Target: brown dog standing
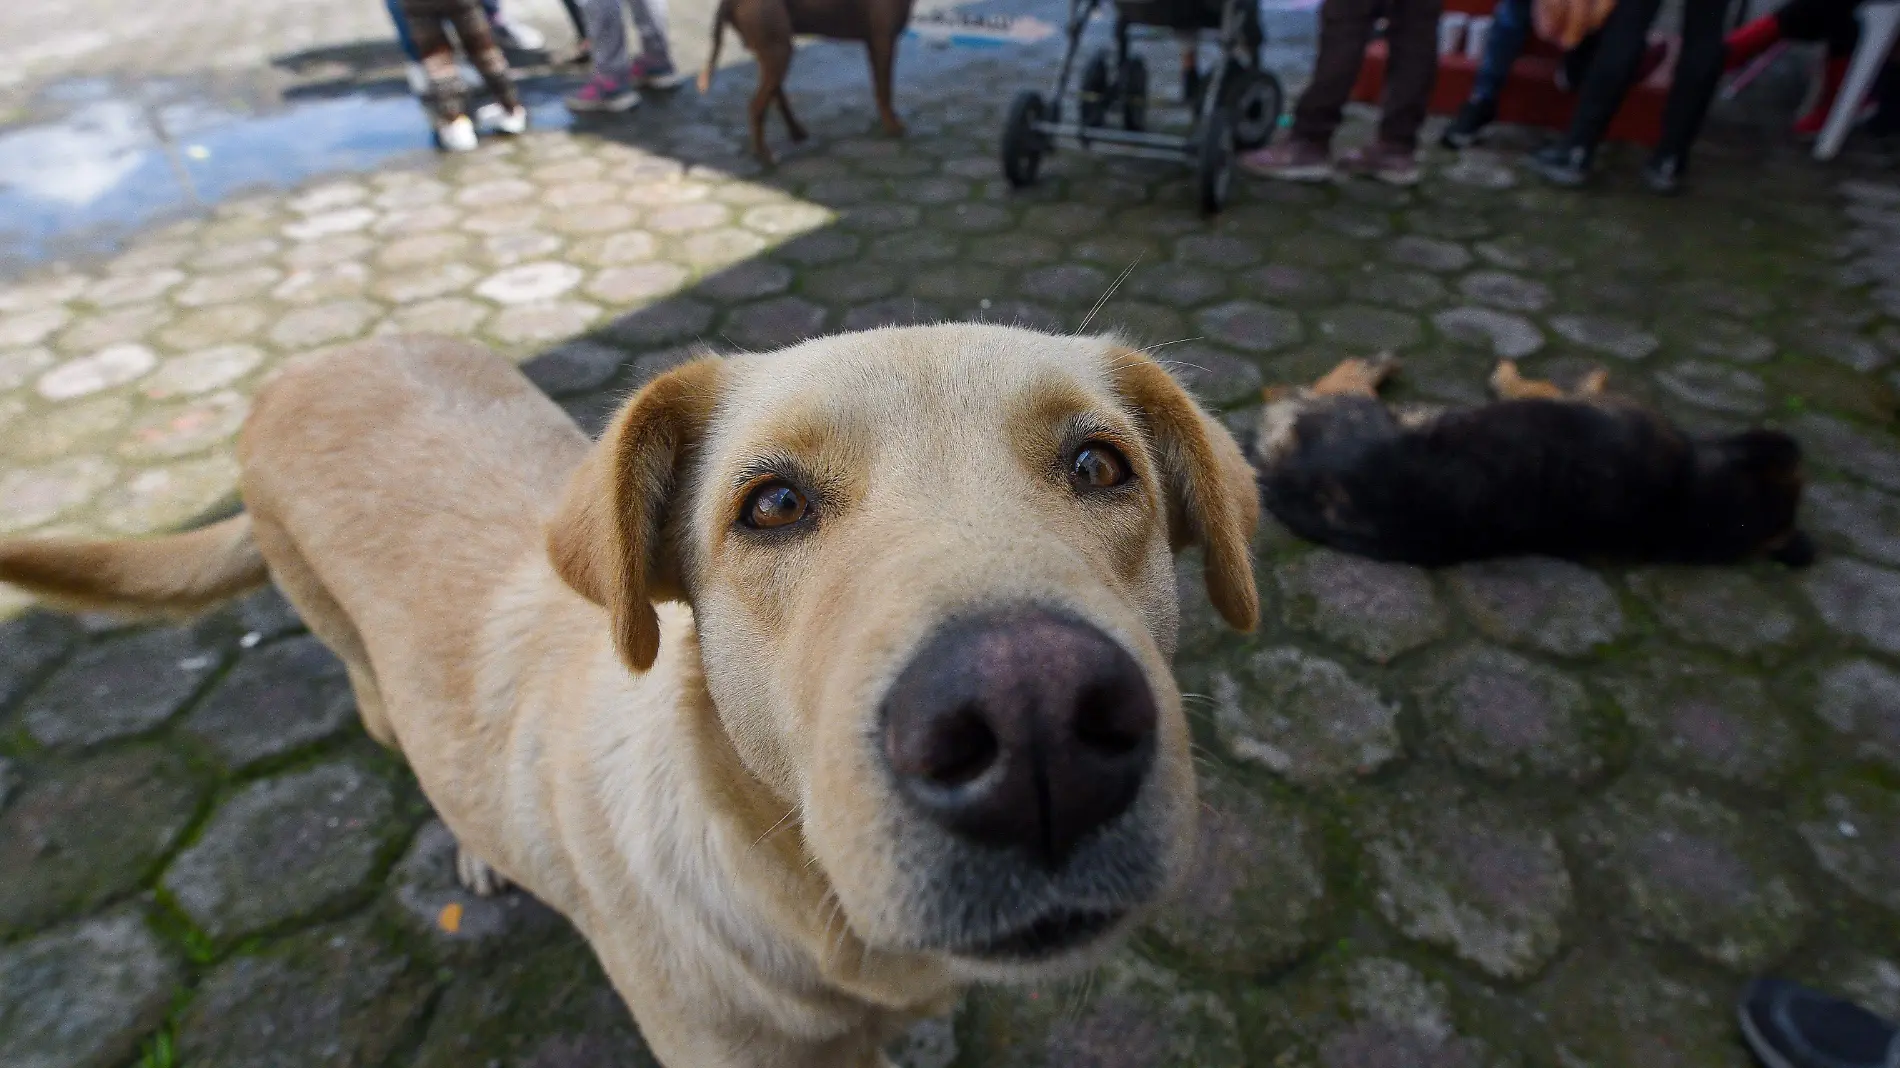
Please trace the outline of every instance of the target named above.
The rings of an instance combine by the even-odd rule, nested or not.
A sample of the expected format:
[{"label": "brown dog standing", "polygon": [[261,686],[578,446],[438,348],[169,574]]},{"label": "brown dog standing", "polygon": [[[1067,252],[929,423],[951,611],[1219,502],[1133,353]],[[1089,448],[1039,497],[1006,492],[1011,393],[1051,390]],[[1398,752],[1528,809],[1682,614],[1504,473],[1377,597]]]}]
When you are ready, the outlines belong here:
[{"label": "brown dog standing", "polygon": [[891,136],[902,136],[904,129],[892,106],[892,79],[897,42],[909,22],[913,0],[722,0],[714,17],[711,53],[697,83],[702,93],[708,91],[720,52],[724,27],[730,24],[758,61],[759,86],[750,103],[748,116],[753,152],[762,162],[770,164],[773,158],[764,141],[765,114],[775,99],[794,143],[803,141],[808,134],[793,114],[782,86],[792,58],[794,35],[806,34],[841,40],[864,40],[869,55],[877,107],[884,131]]}]

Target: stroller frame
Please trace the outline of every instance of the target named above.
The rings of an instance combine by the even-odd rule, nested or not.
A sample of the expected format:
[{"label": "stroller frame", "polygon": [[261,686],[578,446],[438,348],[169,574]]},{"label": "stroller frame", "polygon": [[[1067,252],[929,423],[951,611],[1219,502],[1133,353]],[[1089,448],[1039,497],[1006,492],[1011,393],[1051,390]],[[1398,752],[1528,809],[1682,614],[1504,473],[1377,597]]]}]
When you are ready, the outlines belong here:
[{"label": "stroller frame", "polygon": [[[1202,211],[1218,213],[1227,199],[1236,155],[1268,143],[1277,127],[1285,99],[1282,85],[1260,60],[1265,40],[1256,0],[1070,0],[1065,52],[1051,96],[1026,89],[1013,100],[1002,141],[1003,169],[1012,186],[1023,188],[1036,182],[1042,156],[1065,144],[1107,154],[1195,165]],[[1131,49],[1130,30],[1136,26],[1164,27],[1181,32],[1217,28],[1219,56],[1212,71],[1203,76],[1197,65],[1183,89],[1192,122],[1186,136],[1147,131],[1148,80],[1145,60]],[[1099,49],[1082,73],[1073,119],[1065,121],[1064,101],[1089,22],[1105,2],[1115,4],[1114,47]],[[1109,115],[1119,104],[1122,129],[1108,126]],[[1210,19],[1209,4],[1219,2],[1218,21]]]}]

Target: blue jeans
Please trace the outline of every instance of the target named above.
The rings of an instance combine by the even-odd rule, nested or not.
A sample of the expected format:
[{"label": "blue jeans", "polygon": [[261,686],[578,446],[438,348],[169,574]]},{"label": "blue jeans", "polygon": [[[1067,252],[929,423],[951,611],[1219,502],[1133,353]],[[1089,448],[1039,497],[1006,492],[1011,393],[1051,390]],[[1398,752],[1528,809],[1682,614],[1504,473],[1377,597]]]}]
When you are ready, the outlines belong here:
[{"label": "blue jeans", "polygon": [[[395,27],[399,46],[407,60],[416,64],[422,60],[411,34],[407,19],[401,9],[400,0],[385,0],[387,11]],[[498,19],[500,0],[482,0],[482,6],[491,24]]]},{"label": "blue jeans", "polygon": [[1484,56],[1474,81],[1473,98],[1496,102],[1512,67],[1522,51],[1531,29],[1531,0],[1498,0],[1493,14]]}]

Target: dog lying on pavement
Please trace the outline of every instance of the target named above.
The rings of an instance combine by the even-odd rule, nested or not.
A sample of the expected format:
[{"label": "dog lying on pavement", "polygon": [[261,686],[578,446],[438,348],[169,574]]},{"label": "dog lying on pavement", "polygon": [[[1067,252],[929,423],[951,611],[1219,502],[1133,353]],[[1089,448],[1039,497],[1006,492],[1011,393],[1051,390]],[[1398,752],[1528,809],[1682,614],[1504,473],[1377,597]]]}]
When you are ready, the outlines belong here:
[{"label": "dog lying on pavement", "polygon": [[1178,622],[1172,551],[1200,544],[1211,601],[1232,626],[1251,629],[1259,610],[1248,548],[1259,507],[1241,449],[1155,362],[1110,340],[966,325],[882,330],[820,339],[771,355],[699,360],[662,375],[629,400],[595,444],[508,363],[465,341],[387,338],[292,362],[262,391],[238,441],[244,514],[190,533],[144,540],[0,542],[0,578],[64,605],[133,613],[188,613],[273,579],[347,668],[367,731],[404,754],[461,848],[463,880],[478,891],[516,882],[565,914],[588,939],[659,1060],[670,1068],[862,1068],[882,1064],[881,1044],[916,1018],[946,1011],[962,983],[1047,976],[1091,963],[1174,886],[1194,852],[1195,780],[1180,697],[1169,668]]},{"label": "dog lying on pavement", "polygon": [[840,40],[864,40],[871,68],[876,104],[884,133],[900,137],[905,130],[892,105],[892,84],[897,44],[909,22],[913,0],[720,0],[713,22],[711,50],[697,82],[701,94],[709,91],[721,50],[724,29],[729,23],[758,62],[759,84],[747,110],[752,149],[759,161],[769,166],[774,160],[764,141],[765,114],[775,100],[794,143],[804,141],[808,135],[794,115],[783,87],[793,53],[795,36],[809,34]]},{"label": "dog lying on pavement", "polygon": [[1763,556],[1795,566],[1812,562],[1813,544],[1795,525],[1803,481],[1800,446],[1786,434],[1762,429],[1694,439],[1661,416],[1606,393],[1607,375],[1597,370],[1573,390],[1522,377],[1513,361],[1502,361],[1490,381],[1499,401],[1464,409],[1390,408],[1378,399],[1378,388],[1397,367],[1391,358],[1344,361],[1308,388],[1270,387],[1252,451],[1266,508],[1300,537],[1368,557],[1433,566],[1519,553],[1634,562],[1729,563]]}]

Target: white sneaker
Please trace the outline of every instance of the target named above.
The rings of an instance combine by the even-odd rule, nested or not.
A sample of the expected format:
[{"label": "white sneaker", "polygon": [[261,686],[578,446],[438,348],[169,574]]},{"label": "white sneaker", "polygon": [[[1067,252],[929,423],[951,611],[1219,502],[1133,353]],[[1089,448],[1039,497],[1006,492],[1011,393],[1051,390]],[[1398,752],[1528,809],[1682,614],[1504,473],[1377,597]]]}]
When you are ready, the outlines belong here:
[{"label": "white sneaker", "polygon": [[430,79],[424,67],[419,62],[405,62],[405,75],[408,86],[413,95],[422,96],[426,94],[430,87]]},{"label": "white sneaker", "polygon": [[491,103],[480,106],[476,113],[476,120],[483,129],[509,135],[519,135],[527,131],[528,125],[528,114],[523,106],[518,106],[511,111],[505,109],[498,103]]},{"label": "white sneaker", "polygon": [[545,49],[547,43],[544,35],[530,24],[510,18],[498,19],[491,24],[498,42],[503,46],[522,51],[540,51]]},{"label": "white sneaker", "polygon": [[478,145],[477,135],[474,125],[466,115],[457,118],[437,131],[438,140],[442,149],[447,152],[458,153],[473,151]]}]

